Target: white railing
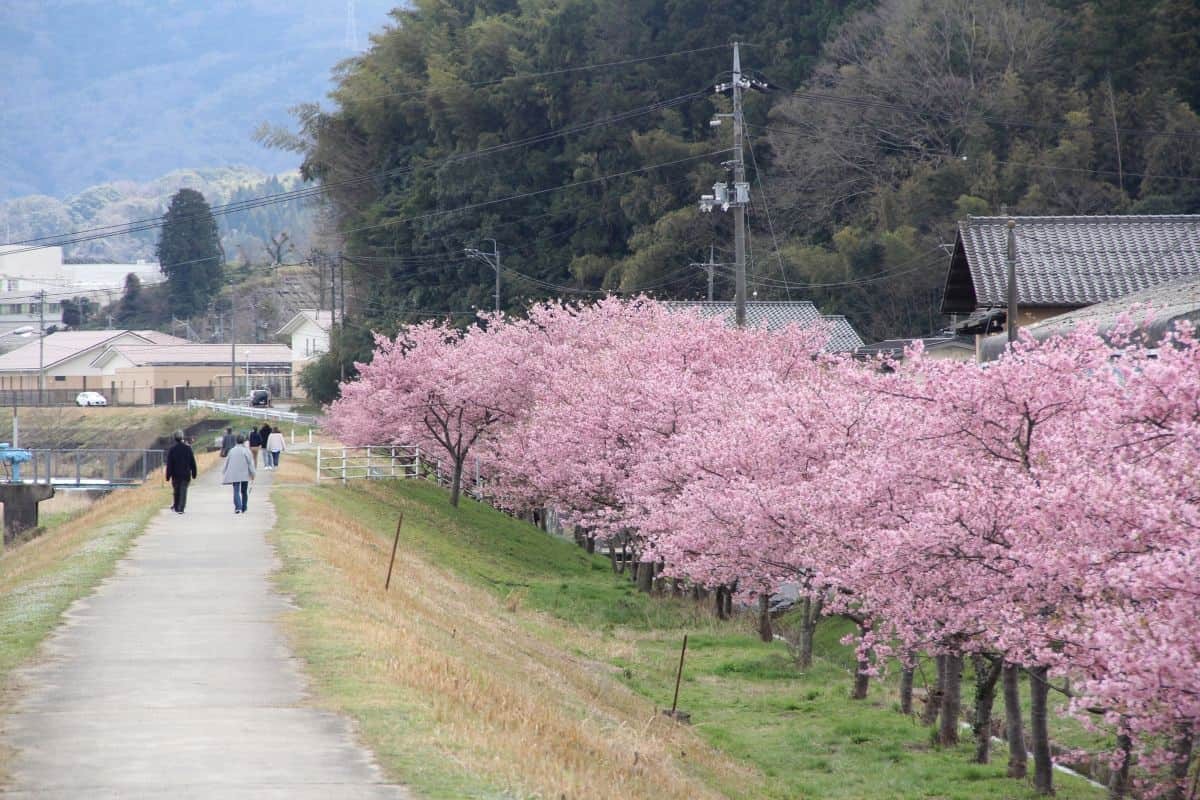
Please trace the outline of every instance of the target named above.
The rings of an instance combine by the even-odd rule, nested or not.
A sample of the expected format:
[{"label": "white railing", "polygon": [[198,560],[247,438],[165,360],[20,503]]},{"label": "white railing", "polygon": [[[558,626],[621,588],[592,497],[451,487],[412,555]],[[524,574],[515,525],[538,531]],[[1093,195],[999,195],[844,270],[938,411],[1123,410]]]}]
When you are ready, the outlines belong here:
[{"label": "white railing", "polygon": [[[360,479],[425,478],[443,486],[449,486],[453,477],[451,469],[443,469],[440,459],[422,454],[418,446],[377,445],[354,447],[317,447],[316,479],[319,484],[324,480],[339,480],[343,482]],[[478,500],[484,500],[484,483],[480,475],[478,458],[472,470],[464,469],[462,480],[462,492]]]},{"label": "white railing", "polygon": [[188,403],[188,409],[204,408],[224,413],[257,419],[285,421],[298,425],[317,426],[317,418],[313,416],[278,410],[270,408],[259,408],[200,400],[190,399]]},{"label": "white railing", "polygon": [[324,480],[339,480],[343,482],[359,479],[414,478],[422,475],[422,460],[419,448],[412,446],[383,445],[379,446],[343,447],[318,446],[316,475],[318,484]]}]

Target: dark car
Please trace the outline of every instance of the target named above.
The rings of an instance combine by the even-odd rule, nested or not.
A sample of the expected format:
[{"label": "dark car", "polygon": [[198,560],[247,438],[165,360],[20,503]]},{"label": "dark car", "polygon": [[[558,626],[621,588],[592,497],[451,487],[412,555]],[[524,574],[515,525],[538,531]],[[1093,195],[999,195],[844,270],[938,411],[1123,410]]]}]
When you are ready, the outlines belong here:
[{"label": "dark car", "polygon": [[264,389],[256,389],[251,392],[250,399],[251,406],[258,407],[265,407],[270,406],[270,394],[268,390]]}]

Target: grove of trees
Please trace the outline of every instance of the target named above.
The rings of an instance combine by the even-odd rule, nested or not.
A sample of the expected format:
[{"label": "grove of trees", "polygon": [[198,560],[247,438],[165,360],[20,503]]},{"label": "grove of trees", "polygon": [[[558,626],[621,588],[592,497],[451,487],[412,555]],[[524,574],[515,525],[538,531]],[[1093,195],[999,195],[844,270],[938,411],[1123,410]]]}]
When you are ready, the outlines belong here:
[{"label": "grove of trees", "polygon": [[[986,370],[970,363],[926,359],[916,348],[902,361],[859,361],[822,354],[822,330],[738,330],[646,300],[609,299],[587,306],[536,304],[523,320],[494,315],[464,330],[432,321],[377,340],[377,353],[329,410],[329,430],[350,444],[417,444],[455,467],[454,502],[464,466],[478,456],[493,501],[515,511],[552,506],[595,539],[634,549],[640,586],[665,578],[756,601],[786,582],[799,587],[806,614],[799,659],[811,658],[812,632],[824,615],[839,614],[857,622],[859,666],[852,697],[865,697],[869,678],[891,668],[902,671],[902,708],[911,708],[912,667],[918,658],[935,657],[940,678],[928,705],[942,745],[958,742],[964,659],[975,665],[976,759],[989,760],[992,705],[1003,696],[1009,735],[1009,775],[1025,777],[1028,741],[1036,789],[1050,794],[1054,783],[1047,715],[1050,690],[1068,692],[1076,715],[1114,735],[1112,793],[1186,797],[1200,724],[1200,483],[1200,340],[1184,325],[1154,349],[1139,346],[1132,322],[1107,341],[1086,330],[1041,344],[1025,338]],[[1016,700],[1019,674],[1028,675],[1033,714],[1026,732]]]},{"label": "grove of trees", "polygon": [[[747,97],[748,155],[752,185],[750,282],[759,299],[813,298],[828,313],[846,314],[866,338],[922,334],[940,327],[940,290],[956,218],[1002,211],[1030,214],[1186,213],[1200,211],[1200,90],[1192,66],[1200,52],[1200,12],[1187,0],[890,0],[846,3],[829,0],[670,2],[663,0],[465,0],[453,3],[417,0],[340,71],[332,109],[304,105],[297,136],[263,133],[261,140],[297,150],[306,177],[323,182],[332,218],[344,237],[362,302],[352,311],[380,330],[436,312],[488,308],[492,272],[462,252],[495,237],[503,254],[508,310],[521,309],[527,299],[610,290],[682,299],[704,297],[706,276],[688,263],[706,260],[712,244],[720,261],[729,261],[730,219],[696,213],[695,200],[725,173],[730,127],[709,128],[713,113],[728,111],[728,100],[710,90],[730,69],[729,39],[744,35],[743,65],[781,89]],[[723,265],[717,272],[718,297],[731,294],[731,273]]]},{"label": "grove of trees", "polygon": [[162,272],[166,275],[170,310],[174,316],[185,319],[204,311],[216,294],[222,283],[224,257],[215,220],[203,195],[193,189],[181,189],[173,196],[165,214],[157,249],[157,254]]}]

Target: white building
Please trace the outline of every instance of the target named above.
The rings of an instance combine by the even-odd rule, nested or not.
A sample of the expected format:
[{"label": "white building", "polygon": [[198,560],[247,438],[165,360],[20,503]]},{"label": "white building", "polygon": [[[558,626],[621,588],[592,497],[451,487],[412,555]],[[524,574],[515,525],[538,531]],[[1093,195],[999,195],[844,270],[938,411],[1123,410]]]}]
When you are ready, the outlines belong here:
[{"label": "white building", "polygon": [[[84,296],[100,307],[108,305],[121,297],[126,276],[131,272],[137,275],[144,285],[159,283],[165,279],[156,263],[141,262],[134,264],[63,264],[61,247],[49,247],[33,250],[16,245],[0,245],[0,335],[17,328],[37,325],[42,318],[46,325],[61,324],[62,300]],[[38,307],[44,299],[44,308]]]},{"label": "white building", "polygon": [[291,336],[292,362],[306,362],[321,355],[329,350],[329,336],[332,325],[332,312],[327,310],[302,309],[277,332],[276,336]]}]

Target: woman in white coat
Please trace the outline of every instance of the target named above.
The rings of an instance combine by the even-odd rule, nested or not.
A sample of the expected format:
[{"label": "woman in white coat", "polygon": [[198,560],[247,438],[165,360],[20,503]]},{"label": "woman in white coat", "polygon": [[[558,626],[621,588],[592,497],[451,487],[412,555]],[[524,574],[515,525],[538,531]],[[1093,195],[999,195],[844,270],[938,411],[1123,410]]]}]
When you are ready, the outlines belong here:
[{"label": "woman in white coat", "polygon": [[256,471],[253,457],[245,442],[245,436],[239,433],[236,438],[236,444],[229,452],[224,463],[223,472],[223,484],[233,485],[233,494],[235,513],[245,513],[247,509],[249,483],[255,478]]},{"label": "woman in white coat", "polygon": [[278,467],[280,453],[285,450],[285,441],[283,436],[278,427],[274,427],[269,435],[265,444],[268,455],[267,460],[267,468],[272,470]]}]

